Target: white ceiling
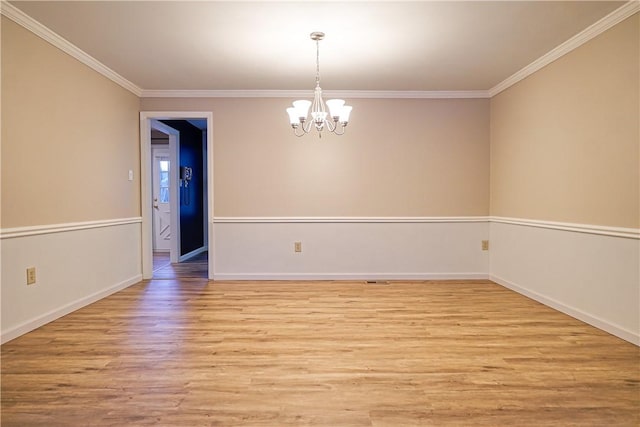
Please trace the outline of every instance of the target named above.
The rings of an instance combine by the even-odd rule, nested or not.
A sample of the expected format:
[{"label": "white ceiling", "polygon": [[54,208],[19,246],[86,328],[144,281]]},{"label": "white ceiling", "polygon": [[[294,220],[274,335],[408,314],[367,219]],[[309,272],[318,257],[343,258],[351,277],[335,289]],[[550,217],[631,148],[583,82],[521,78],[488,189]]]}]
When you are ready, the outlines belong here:
[{"label": "white ceiling", "polygon": [[625,3],[610,1],[488,1],[337,2],[323,1],[258,2],[236,1],[51,1],[9,1],[15,6],[139,87],[146,90],[309,90],[314,86],[315,66],[315,43],[308,38],[311,31],[324,31],[327,37],[320,43],[320,61],[323,89],[341,90],[430,91],[488,90]]}]

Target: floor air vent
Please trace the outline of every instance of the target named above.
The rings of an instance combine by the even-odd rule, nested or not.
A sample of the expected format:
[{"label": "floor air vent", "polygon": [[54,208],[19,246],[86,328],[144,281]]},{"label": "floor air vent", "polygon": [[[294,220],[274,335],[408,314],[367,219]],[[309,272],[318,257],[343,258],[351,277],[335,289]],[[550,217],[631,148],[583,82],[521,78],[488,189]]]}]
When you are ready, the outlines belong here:
[{"label": "floor air vent", "polygon": [[380,285],[388,285],[389,283],[388,281],[378,280],[374,280],[370,281],[366,281],[367,284]]}]

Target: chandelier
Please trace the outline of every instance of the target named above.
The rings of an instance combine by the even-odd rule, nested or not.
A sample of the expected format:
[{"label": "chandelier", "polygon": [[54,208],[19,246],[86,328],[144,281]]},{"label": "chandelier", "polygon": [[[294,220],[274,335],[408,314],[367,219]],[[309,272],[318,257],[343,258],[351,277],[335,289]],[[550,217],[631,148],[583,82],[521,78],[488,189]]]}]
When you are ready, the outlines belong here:
[{"label": "chandelier", "polygon": [[[316,86],[314,92],[313,102],[306,100],[298,100],[293,102],[293,107],[287,108],[290,122],[296,136],[300,137],[310,132],[313,127],[318,131],[319,138],[322,136],[322,131],[325,129],[338,135],[344,134],[352,108],[351,106],[344,105],[345,101],[341,99],[331,99],[326,102],[326,108],[322,96],[322,90],[320,86],[319,51],[319,41],[323,39],[325,35],[323,32],[314,32],[310,34],[310,38],[316,42]],[[310,106],[311,108],[311,120],[307,120]]]}]

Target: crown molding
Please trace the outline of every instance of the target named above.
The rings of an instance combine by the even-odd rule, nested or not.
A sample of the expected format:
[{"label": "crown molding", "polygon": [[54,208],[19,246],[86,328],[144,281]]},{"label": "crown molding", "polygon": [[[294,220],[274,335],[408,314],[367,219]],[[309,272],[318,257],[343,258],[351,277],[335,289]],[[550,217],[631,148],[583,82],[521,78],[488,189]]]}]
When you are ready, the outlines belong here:
[{"label": "crown molding", "polygon": [[[143,90],[140,96],[143,98],[290,98],[313,97],[313,90]],[[466,98],[490,98],[489,92],[484,90],[456,91],[375,91],[353,90],[328,90],[323,92],[324,97],[358,98],[429,99]]]},{"label": "crown molding", "polygon": [[13,21],[61,50],[109,79],[139,97],[142,93],[142,89],[71,43],[62,37],[6,1],[2,0],[0,3],[0,13]]},{"label": "crown molding", "polygon": [[619,23],[636,13],[640,10],[640,1],[636,0],[631,0],[574,36],[523,68],[500,83],[488,90],[489,97],[493,97],[503,91],[517,83],[556,60],[565,55]]},{"label": "crown molding", "polygon": [[[488,90],[444,91],[385,91],[343,90],[325,91],[325,96],[350,98],[393,99],[452,99],[491,98],[609,29],[627,18],[640,11],[640,0],[630,0],[622,6],[576,35]],[[311,90],[145,90],[136,85],[17,8],[4,0],[0,0],[0,13],[73,57],[137,96],[143,98],[285,98],[308,97],[312,95]]]},{"label": "crown molding", "polygon": [[455,217],[214,217],[213,222],[217,224],[262,223],[460,223],[483,222],[488,222],[491,217],[485,216],[459,216]]}]

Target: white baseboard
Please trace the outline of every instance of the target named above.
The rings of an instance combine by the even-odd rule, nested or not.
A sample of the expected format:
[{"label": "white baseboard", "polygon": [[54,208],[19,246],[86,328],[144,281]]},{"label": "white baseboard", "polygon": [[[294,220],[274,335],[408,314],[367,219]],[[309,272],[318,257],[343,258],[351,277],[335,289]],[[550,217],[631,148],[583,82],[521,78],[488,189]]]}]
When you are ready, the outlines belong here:
[{"label": "white baseboard", "polygon": [[226,274],[214,274],[214,280],[221,281],[330,281],[341,280],[352,281],[359,280],[363,281],[372,280],[480,280],[488,280],[489,276],[485,273],[281,273],[277,274],[269,273],[234,273]]},{"label": "white baseboard", "polygon": [[139,282],[142,280],[142,275],[137,275],[108,288],[79,299],[56,309],[22,323],[21,324],[6,331],[3,331],[1,336],[0,341],[3,344],[22,335],[34,330],[46,324],[62,317],[99,300]]},{"label": "white baseboard", "polygon": [[505,287],[568,315],[611,334],[634,344],[640,346],[640,335],[626,329],[622,327],[573,307],[564,304],[556,300],[501,278],[494,275],[489,275],[491,280]]}]

